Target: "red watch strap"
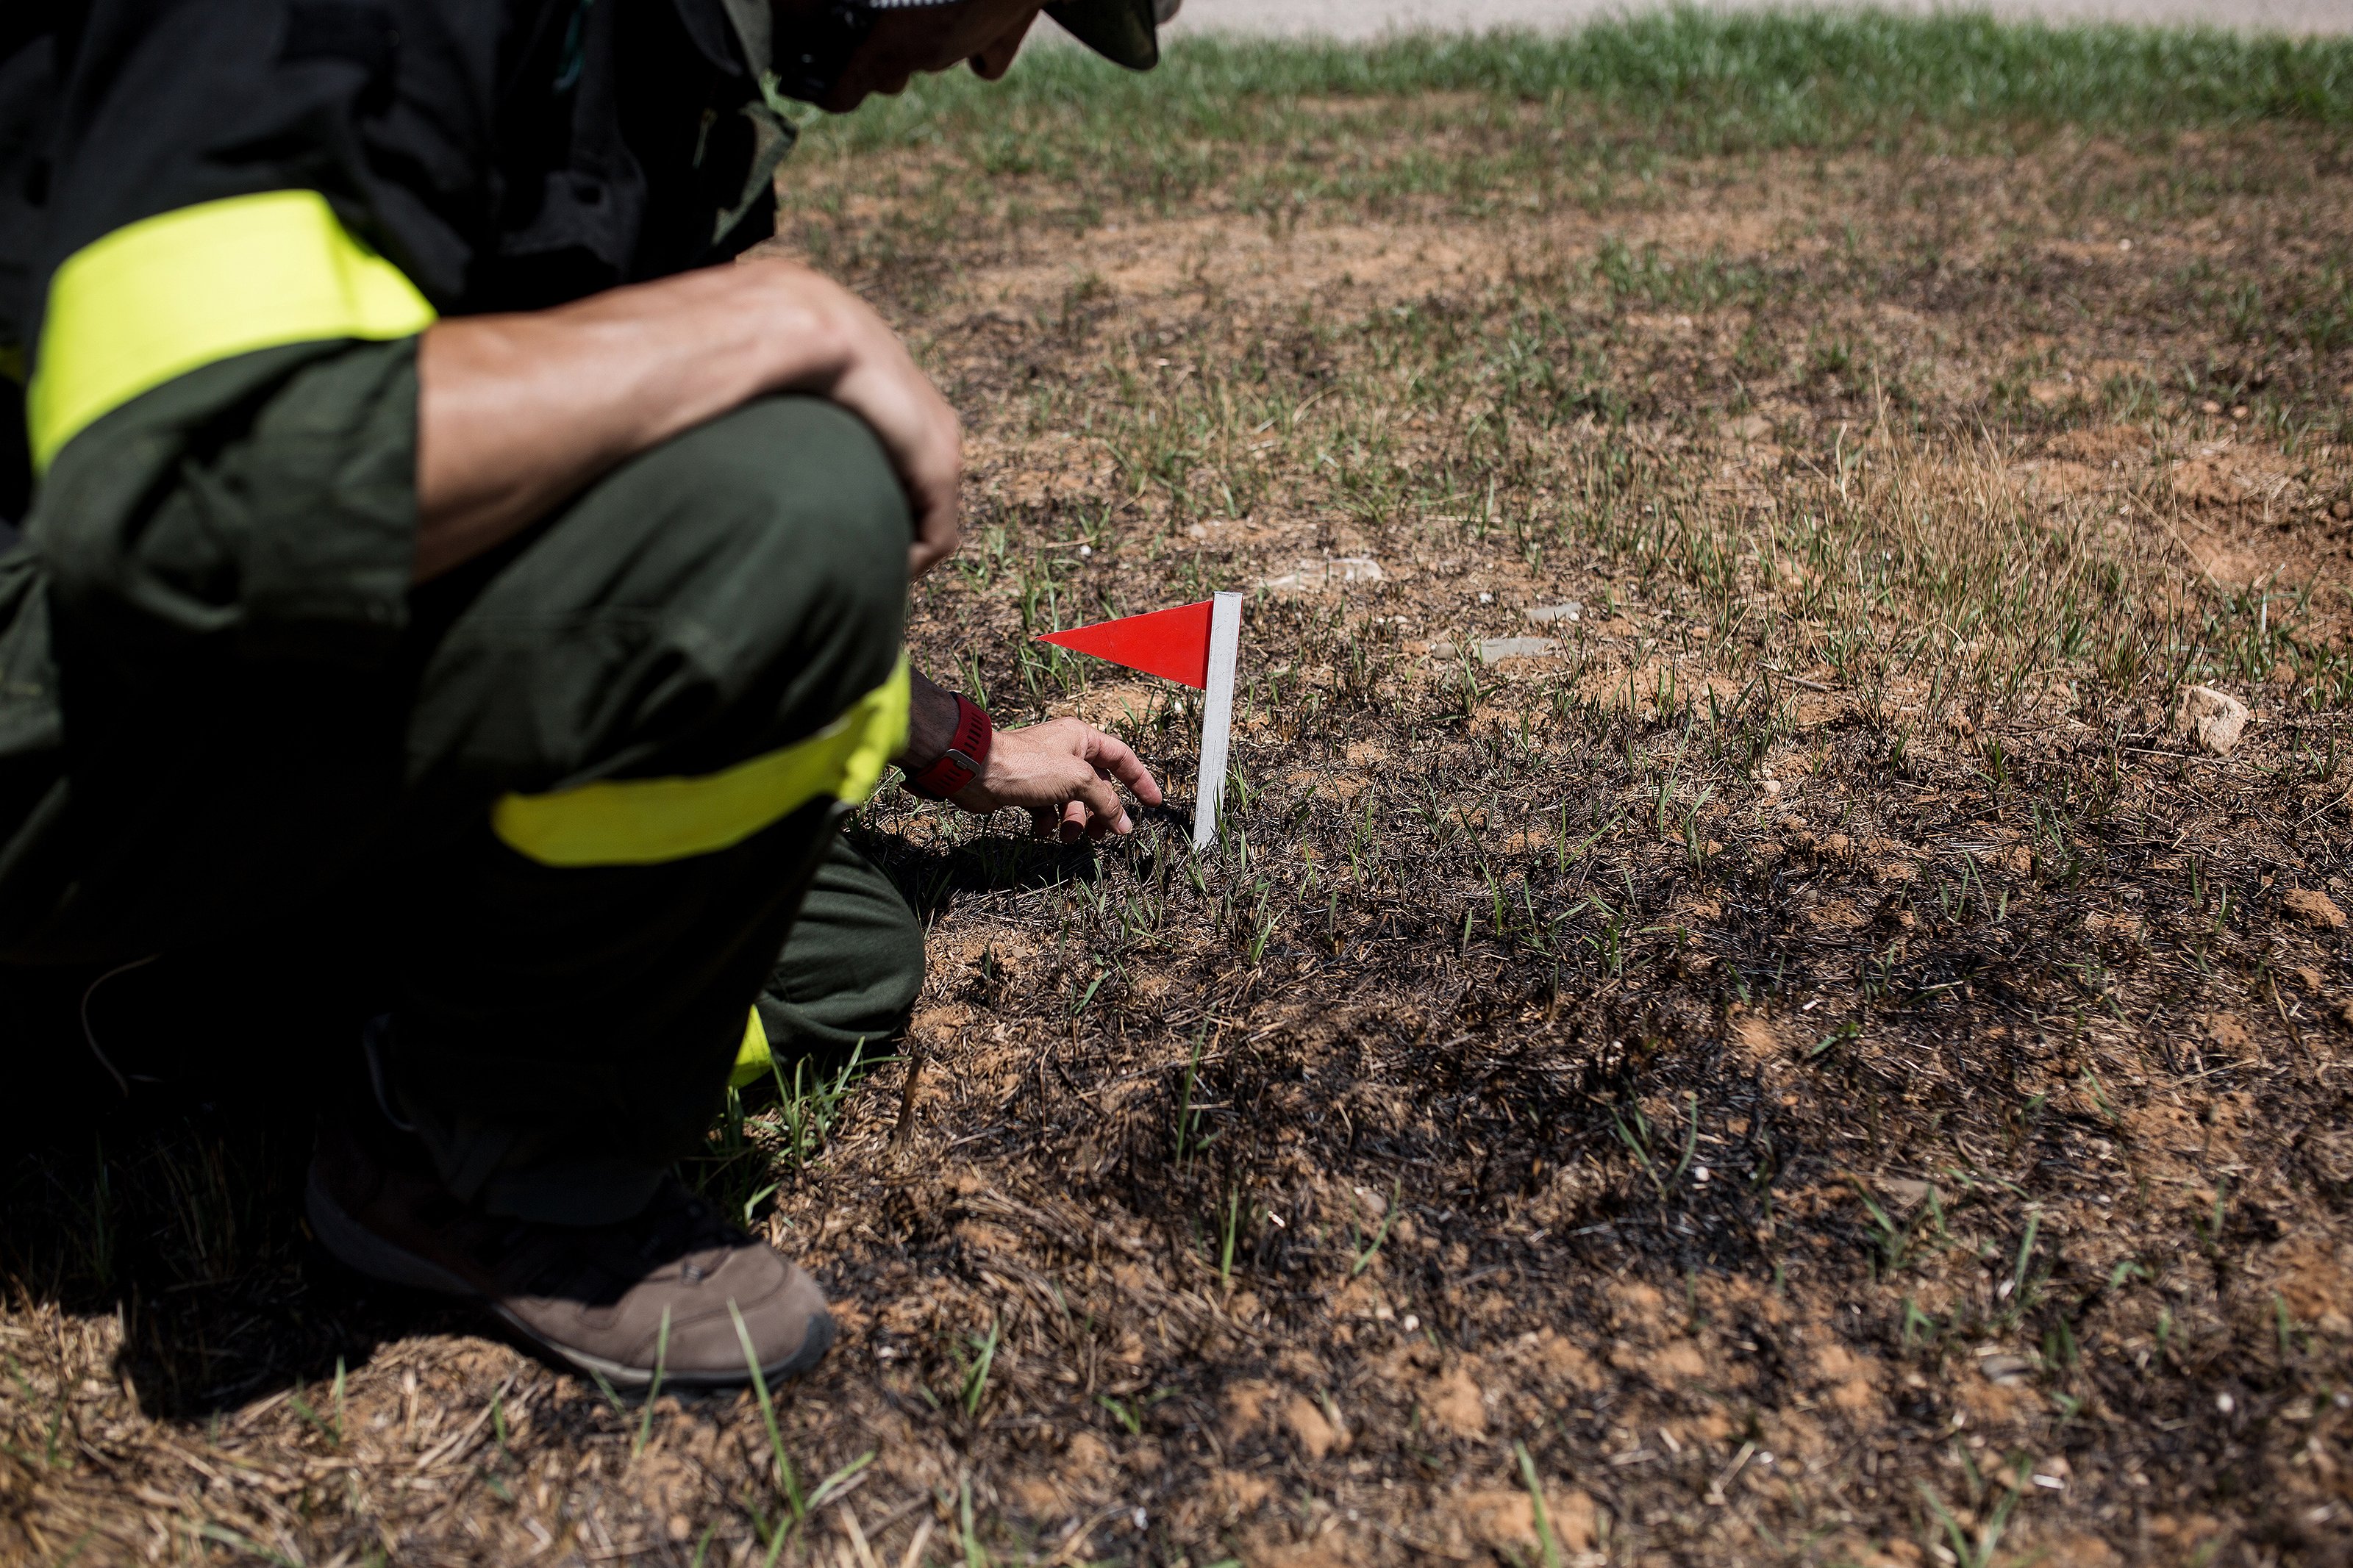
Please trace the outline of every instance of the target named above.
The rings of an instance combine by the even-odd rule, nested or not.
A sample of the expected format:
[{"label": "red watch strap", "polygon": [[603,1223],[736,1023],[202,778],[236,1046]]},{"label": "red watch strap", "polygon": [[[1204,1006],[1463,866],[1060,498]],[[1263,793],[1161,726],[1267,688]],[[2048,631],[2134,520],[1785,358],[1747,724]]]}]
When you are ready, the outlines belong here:
[{"label": "red watch strap", "polygon": [[946,799],[968,785],[983,773],[993,740],[993,726],[986,710],[961,695],[957,695],[957,721],[945,752],[925,767],[909,773],[904,783],[911,793],[927,798]]}]

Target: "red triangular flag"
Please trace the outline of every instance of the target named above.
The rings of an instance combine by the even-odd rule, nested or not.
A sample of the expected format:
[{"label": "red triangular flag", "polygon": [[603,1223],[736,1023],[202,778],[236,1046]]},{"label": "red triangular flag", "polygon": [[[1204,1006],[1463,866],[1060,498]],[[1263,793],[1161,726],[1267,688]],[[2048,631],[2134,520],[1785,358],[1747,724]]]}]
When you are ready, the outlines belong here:
[{"label": "red triangular flag", "polygon": [[1039,636],[1039,639],[1201,689],[1207,687],[1213,602],[1202,602]]}]

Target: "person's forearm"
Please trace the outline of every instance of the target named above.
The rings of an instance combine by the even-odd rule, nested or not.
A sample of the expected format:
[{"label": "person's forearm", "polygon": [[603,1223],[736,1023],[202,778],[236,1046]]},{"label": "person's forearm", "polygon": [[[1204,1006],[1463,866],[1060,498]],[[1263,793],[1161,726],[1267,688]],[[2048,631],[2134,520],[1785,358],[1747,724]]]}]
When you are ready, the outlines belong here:
[{"label": "person's forearm", "polygon": [[427,580],[501,543],[616,464],[765,392],[793,388],[827,392],[847,369],[852,348],[839,315],[777,284],[773,263],[699,271],[543,311],[451,320],[428,329],[419,348],[417,581]]}]

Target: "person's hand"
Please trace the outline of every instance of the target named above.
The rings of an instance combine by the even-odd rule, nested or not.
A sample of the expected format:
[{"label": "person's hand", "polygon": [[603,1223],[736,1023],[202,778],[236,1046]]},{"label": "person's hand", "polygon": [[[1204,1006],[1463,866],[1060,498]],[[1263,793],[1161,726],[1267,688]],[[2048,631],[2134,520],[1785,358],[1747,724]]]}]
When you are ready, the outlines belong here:
[{"label": "person's hand", "polygon": [[957,545],[962,434],[956,416],[881,317],[841,286],[798,264],[762,258],[611,290],[547,310],[461,317],[435,323],[419,341],[417,468],[417,539],[414,580],[423,583],[511,538],[618,464],[765,393],[801,392],[827,397],[856,414],[878,435],[905,491],[914,523],[909,569],[920,575]]},{"label": "person's hand", "polygon": [[908,494],[917,535],[910,548],[910,575],[916,578],[953,552],[960,542],[961,427],[957,415],[914,362],[901,340],[869,305],[832,280],[795,263],[764,263],[789,321],[801,313],[820,319],[835,343],[829,364],[790,387],[818,392],[860,416],[879,436]]},{"label": "person's hand", "polygon": [[994,736],[983,773],[951,798],[965,810],[985,814],[1010,806],[1028,810],[1038,837],[1058,837],[1065,842],[1131,832],[1134,825],[1121,800],[1117,784],[1124,784],[1147,806],[1163,804],[1163,794],[1146,768],[1124,742],[1074,718],[1062,718],[1023,729],[999,731]]}]

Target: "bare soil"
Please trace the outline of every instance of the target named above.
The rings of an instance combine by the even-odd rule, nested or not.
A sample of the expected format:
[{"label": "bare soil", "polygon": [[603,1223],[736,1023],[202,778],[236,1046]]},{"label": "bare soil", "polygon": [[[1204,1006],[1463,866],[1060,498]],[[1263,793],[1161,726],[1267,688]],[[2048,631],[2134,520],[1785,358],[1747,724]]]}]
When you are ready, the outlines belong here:
[{"label": "bare soil", "polygon": [[[984,686],[1001,720],[1073,710],[1122,731],[1189,796],[1194,711],[1169,688],[1038,648],[1027,632],[1247,588],[1247,682],[1224,841],[1198,858],[1165,822],[1098,853],[1039,847],[886,793],[857,830],[930,919],[933,973],[901,1057],[860,1079],[715,1135],[706,1177],[825,1280],[845,1331],[828,1362],[775,1406],[807,1518],[795,1525],[754,1396],[661,1396],[647,1417],[431,1306],[362,1289],[307,1255],[289,1202],[304,1154],[299,1124],[245,1107],[145,1109],[18,1163],[6,1208],[0,1557],[47,1562],[1525,1563],[2323,1563],[2353,1557],[2353,1078],[2348,865],[2353,165],[2341,135],[2253,126],[2123,144],[2051,132],[1995,157],[1916,148],[1653,162],[1609,185],[1403,179],[1377,198],[1260,200],[1256,153],[1176,197],[973,170],[955,147],[799,164],[778,246],[835,269],[893,312],[969,423],[969,545],[915,595],[917,660]],[[1503,110],[1441,134],[1392,106],[1343,104],[1284,158],[1463,169],[1546,126]],[[2208,756],[2171,723],[2188,682],[2221,687],[2253,710],[2236,752]]]}]

